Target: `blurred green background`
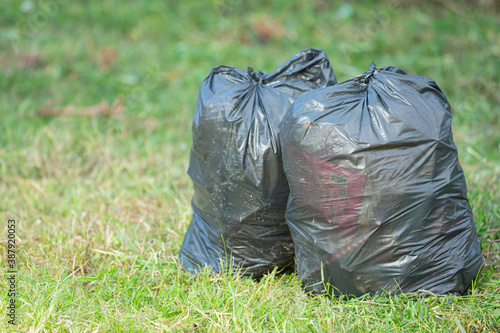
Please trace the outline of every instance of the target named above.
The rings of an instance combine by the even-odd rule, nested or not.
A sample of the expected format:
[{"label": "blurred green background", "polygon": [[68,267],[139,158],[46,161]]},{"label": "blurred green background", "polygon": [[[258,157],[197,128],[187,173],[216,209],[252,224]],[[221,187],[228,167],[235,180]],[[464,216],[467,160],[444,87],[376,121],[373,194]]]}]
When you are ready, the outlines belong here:
[{"label": "blurred green background", "polygon": [[[480,156],[492,161],[498,158],[500,139],[499,73],[500,53],[498,2],[485,0],[472,4],[448,1],[417,1],[410,4],[403,1],[367,1],[354,4],[324,1],[258,1],[246,2],[241,0],[181,1],[71,1],[62,0],[16,1],[6,0],[0,14],[1,80],[1,115],[16,123],[8,122],[2,124],[11,128],[13,141],[25,145],[30,140],[26,134],[34,132],[48,120],[32,119],[34,110],[43,105],[91,105],[106,100],[112,102],[118,95],[124,98],[126,117],[169,119],[178,126],[161,129],[167,138],[189,142],[189,115],[193,110],[199,84],[213,66],[224,64],[245,68],[249,66],[269,72],[302,48],[316,47],[325,50],[340,81],[362,73],[373,60],[380,67],[388,65],[399,66],[410,74],[428,76],[436,80],[448,97],[455,113],[454,124],[463,162],[475,162]],[[29,128],[17,133],[20,120]],[[7,136],[1,136],[3,146],[8,142]]]},{"label": "blurred green background", "polygon": [[[190,218],[191,183],[186,173],[191,142],[191,121],[200,83],[214,66],[223,64],[269,72],[300,50],[312,47],[324,49],[340,82],[367,70],[372,60],[379,66],[399,66],[409,74],[427,76],[435,79],[448,98],[454,112],[453,133],[468,183],[470,200],[476,217],[480,242],[487,261],[485,281],[498,278],[500,226],[500,4],[494,0],[466,1],[433,0],[407,2],[403,0],[339,2],[321,0],[299,1],[269,1],[217,0],[205,1],[29,0],[23,1],[3,0],[0,13],[0,218],[15,217],[20,220],[19,229],[23,293],[32,300],[24,305],[25,325],[47,325],[47,306],[42,300],[51,293],[51,281],[71,267],[73,288],[93,290],[98,300],[104,301],[109,283],[120,283],[119,271],[108,272],[114,264],[136,262],[129,258],[122,262],[104,254],[115,250],[130,251],[146,258],[153,253],[174,272],[177,253]],[[47,112],[82,112],[84,107],[94,110],[101,103],[118,104],[116,114],[87,116],[69,115],[47,116]],[[83,285],[78,267],[99,278]],[[177,321],[185,315],[180,312],[168,320]],[[485,294],[497,289],[486,287]],[[109,281],[102,280],[105,273]]]}]

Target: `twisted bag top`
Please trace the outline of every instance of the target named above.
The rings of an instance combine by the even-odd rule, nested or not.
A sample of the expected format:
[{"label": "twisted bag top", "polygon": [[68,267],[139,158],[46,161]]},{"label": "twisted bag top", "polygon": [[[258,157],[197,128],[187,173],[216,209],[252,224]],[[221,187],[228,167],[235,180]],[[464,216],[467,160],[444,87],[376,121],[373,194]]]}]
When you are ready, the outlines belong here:
[{"label": "twisted bag top", "polygon": [[466,185],[451,132],[452,112],[447,99],[434,81],[426,77],[412,76],[395,67],[377,68],[372,64],[370,70],[359,76],[336,85],[303,94],[296,101],[283,121],[281,129],[284,167],[291,187],[286,216],[295,245],[298,276],[309,290],[320,293],[359,295],[384,291],[392,293],[426,290],[438,294],[460,294],[466,291],[483,263],[474,221],[467,197]]},{"label": "twisted bag top", "polygon": [[205,265],[216,271],[222,270],[221,264],[226,268],[243,267],[244,274],[258,277],[274,267],[285,267],[293,264],[293,245],[285,219],[285,209],[289,191],[282,165],[278,126],[288,108],[301,93],[336,83],[334,73],[324,52],[317,49],[308,49],[298,53],[271,73],[264,73],[250,68],[246,71],[231,66],[219,66],[214,68],[202,83],[193,119],[193,143],[188,173],[192,179],[195,191],[192,203],[194,215],[180,251],[180,259],[184,268],[195,272]]}]

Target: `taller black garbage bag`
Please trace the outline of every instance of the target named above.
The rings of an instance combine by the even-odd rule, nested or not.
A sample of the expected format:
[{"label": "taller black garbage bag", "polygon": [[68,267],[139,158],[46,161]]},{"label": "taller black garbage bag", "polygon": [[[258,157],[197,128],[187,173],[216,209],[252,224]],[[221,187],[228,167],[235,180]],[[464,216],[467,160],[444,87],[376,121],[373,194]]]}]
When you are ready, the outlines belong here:
[{"label": "taller black garbage bag", "polygon": [[468,202],[466,185],[451,132],[452,112],[447,99],[434,81],[425,77],[408,75],[397,67],[387,67],[377,70],[373,63],[370,70],[361,75],[336,85],[306,93],[298,98],[283,121],[281,128],[284,168],[291,188],[286,215],[294,242],[298,275],[307,289],[317,293],[328,292],[333,295],[359,295],[378,292],[405,293],[425,290],[437,294],[463,294],[475,278],[483,263],[472,212]]},{"label": "taller black garbage bag", "polygon": [[195,192],[192,200],[193,218],[184,239],[179,256],[183,268],[195,273],[203,266],[210,266],[214,270],[241,268],[243,273],[258,278],[276,266],[281,269],[293,265],[293,243],[284,217],[289,190],[282,165],[278,126],[288,108],[301,93],[336,83],[335,76],[325,52],[317,49],[307,49],[298,53],[270,74],[250,69],[246,72],[232,66],[216,66],[202,83],[193,120],[193,142],[188,173],[193,182]]}]

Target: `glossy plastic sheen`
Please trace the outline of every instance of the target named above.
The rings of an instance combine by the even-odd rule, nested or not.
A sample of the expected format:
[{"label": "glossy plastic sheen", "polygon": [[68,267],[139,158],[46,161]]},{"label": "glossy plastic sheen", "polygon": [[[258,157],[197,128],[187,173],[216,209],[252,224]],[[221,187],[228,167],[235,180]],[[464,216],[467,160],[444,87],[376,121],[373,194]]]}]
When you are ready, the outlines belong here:
[{"label": "glossy plastic sheen", "polygon": [[184,239],[179,256],[184,268],[195,273],[203,266],[209,266],[215,271],[242,267],[244,274],[259,277],[276,266],[281,269],[293,265],[293,244],[285,218],[285,212],[289,191],[282,165],[278,126],[287,110],[300,94],[313,89],[335,84],[336,80],[328,59],[322,50],[308,49],[298,53],[271,73],[265,73],[249,68],[247,72],[231,66],[221,66],[214,68],[202,83],[193,120],[193,142],[188,173],[192,179],[195,192],[192,200],[193,218]]},{"label": "glossy plastic sheen", "polygon": [[282,137],[283,163],[290,187],[286,216],[295,246],[298,275],[307,290],[320,293],[355,295],[380,293],[383,289],[390,293],[429,291],[436,294],[463,294],[476,277],[483,263],[474,221],[467,197],[466,184],[453,140],[451,128],[452,112],[447,99],[434,81],[426,77],[412,76],[395,67],[386,67],[379,70],[372,64],[370,70],[359,76],[336,85],[303,94],[296,101],[283,121],[281,128]]}]

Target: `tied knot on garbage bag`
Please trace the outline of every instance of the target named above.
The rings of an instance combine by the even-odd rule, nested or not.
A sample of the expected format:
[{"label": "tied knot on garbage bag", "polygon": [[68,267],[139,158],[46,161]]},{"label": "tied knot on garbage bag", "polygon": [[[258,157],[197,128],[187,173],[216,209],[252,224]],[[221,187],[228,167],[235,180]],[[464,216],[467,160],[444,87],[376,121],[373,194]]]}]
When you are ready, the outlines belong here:
[{"label": "tied knot on garbage bag", "polygon": [[364,83],[368,83],[370,78],[371,78],[376,71],[377,70],[376,66],[374,62],[373,61],[370,65],[370,69],[363,73],[363,76],[361,81]]},{"label": "tied knot on garbage bag", "polygon": [[264,78],[263,79],[264,73],[260,71],[253,71],[255,70],[251,67],[248,67],[248,74],[252,80],[252,83],[263,84]]}]

